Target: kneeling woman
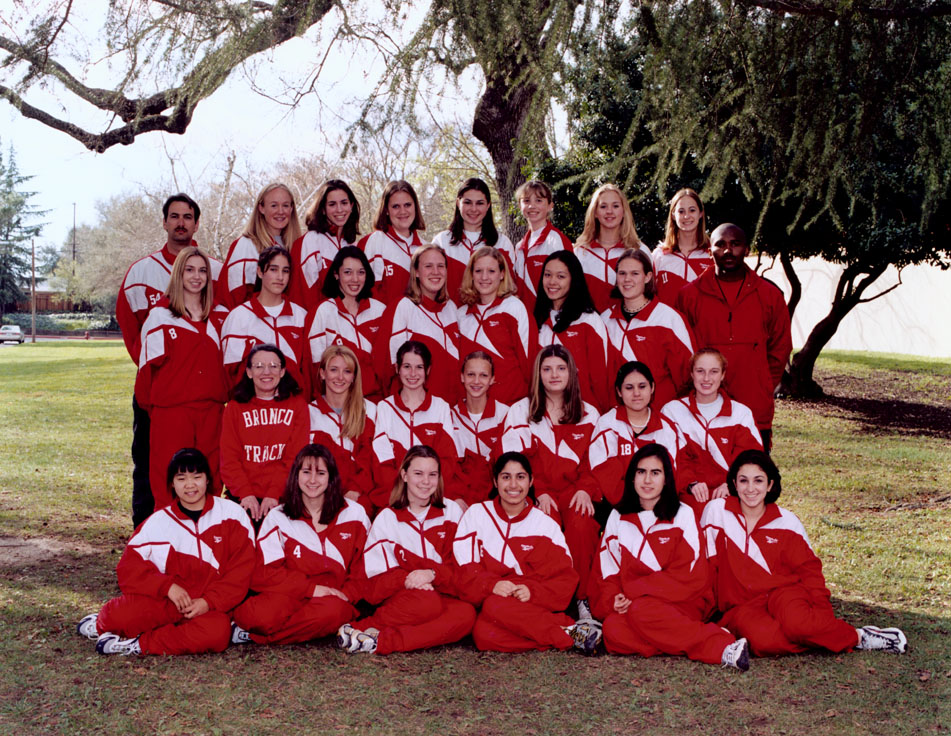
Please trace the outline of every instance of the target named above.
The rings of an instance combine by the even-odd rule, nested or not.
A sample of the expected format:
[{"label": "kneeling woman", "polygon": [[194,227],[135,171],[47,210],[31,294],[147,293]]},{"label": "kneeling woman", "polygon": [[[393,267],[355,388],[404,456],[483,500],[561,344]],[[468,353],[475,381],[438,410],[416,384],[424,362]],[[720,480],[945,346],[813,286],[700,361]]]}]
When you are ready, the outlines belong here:
[{"label": "kneeling woman", "polygon": [[360,504],[345,498],[336,464],[330,451],[322,445],[309,444],[297,454],[286,484],[281,505],[268,514],[259,532],[257,563],[250,588],[258,594],[245,601],[234,612],[235,627],[232,637],[234,643],[282,644],[307,641],[334,633],[340,625],[352,619],[356,612],[351,602],[360,598],[359,587],[351,577],[352,568],[359,561],[369,526],[369,519]]},{"label": "kneeling woman", "polygon": [[352,625],[346,623],[338,633],[338,645],[349,652],[375,652],[382,655],[398,651],[412,651],[455,642],[471,632],[476,616],[473,606],[457,598],[457,569],[452,560],[452,544],[462,511],[454,501],[444,498],[439,456],[429,446],[417,445],[410,448],[402,464],[392,493],[390,507],[381,511],[374,521],[366,543],[364,566],[367,578],[363,597],[370,603],[381,604],[374,614]]},{"label": "kneeling woman", "polygon": [[798,653],[813,648],[842,652],[854,649],[875,649],[904,654],[908,641],[900,629],[868,626],[858,629],[835,617],[819,559],[812,549],[802,523],[795,515],[775,503],[781,492],[781,475],[771,459],[763,450],[747,450],[737,455],[727,474],[728,498],[710,500],[701,518],[701,526],[706,537],[707,555],[713,567],[718,609],[724,613],[719,624],[748,639],[753,653],[758,656]]},{"label": "kneeling woman", "polygon": [[650,656],[661,654],[685,655],[691,659],[712,664],[720,663],[745,671],[749,665],[748,644],[715,624],[703,622],[712,609],[713,596],[708,566],[703,552],[700,531],[692,509],[679,501],[673,477],[673,467],[667,450],[658,443],[642,446],[632,458],[625,475],[623,497],[608,518],[599,555],[593,605],[594,615],[603,621],[603,635],[606,649],[611,653]]},{"label": "kneeling woman", "polygon": [[464,599],[482,607],[472,633],[475,644],[481,650],[512,652],[554,649],[564,650],[572,647],[575,621],[564,613],[579,581],[565,539],[558,524],[535,506],[531,464],[522,453],[506,451],[493,465],[494,486],[490,500],[470,506],[459,525],[453,547],[454,558],[461,569],[461,594]]},{"label": "kneeling woman", "polygon": [[229,643],[232,610],[246,596],[254,564],[254,534],[246,514],[236,503],[209,494],[213,479],[208,462],[202,452],[190,447],[176,452],[167,468],[167,486],[176,501],[151,515],[130,539],[116,569],[121,595],[105,604],[98,614],[90,614],[79,623],[78,634],[97,640],[96,650],[102,654],[190,654],[225,650]]}]

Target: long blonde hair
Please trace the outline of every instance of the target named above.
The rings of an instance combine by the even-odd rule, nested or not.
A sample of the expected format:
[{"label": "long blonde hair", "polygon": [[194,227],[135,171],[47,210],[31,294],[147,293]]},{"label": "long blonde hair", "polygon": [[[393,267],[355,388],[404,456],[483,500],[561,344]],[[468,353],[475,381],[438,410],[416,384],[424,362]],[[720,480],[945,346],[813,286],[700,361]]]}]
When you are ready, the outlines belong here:
[{"label": "long blonde hair", "polygon": [[584,249],[590,247],[591,243],[598,241],[600,234],[600,224],[596,217],[598,205],[602,195],[608,192],[613,192],[618,195],[621,202],[623,215],[620,227],[620,244],[626,248],[640,248],[641,242],[636,232],[632,212],[627,198],[621,189],[614,184],[608,183],[599,187],[593,195],[586,212],[583,231],[575,244],[576,248]]},{"label": "long blonde hair", "polygon": [[[331,344],[322,353],[319,364],[321,371],[325,371],[331,359],[338,357],[342,357],[353,371],[353,381],[349,389],[344,405],[341,418],[341,435],[349,439],[354,439],[360,436],[364,431],[366,419],[366,411],[362,388],[362,381],[359,362],[354,352],[346,346]],[[318,392],[322,395],[325,390],[325,384],[322,376],[318,372]]]},{"label": "long blonde hair", "polygon": [[288,223],[280,233],[283,246],[289,250],[294,242],[302,235],[295,198],[290,189],[284,183],[274,182],[267,185],[258,195],[242,235],[249,238],[256,246],[258,253],[275,244],[272,237],[267,229],[265,219],[260,209],[264,202],[265,196],[276,189],[284,189],[291,198],[291,216]]},{"label": "long blonde hair", "polygon": [[169,311],[177,318],[188,317],[185,305],[183,280],[186,261],[193,256],[201,256],[207,271],[207,281],[201,293],[201,306],[200,321],[206,321],[211,313],[213,305],[213,276],[209,257],[196,246],[186,246],[178,254],[173,266],[168,286],[165,293],[169,301]]},{"label": "long blonde hair", "polygon": [[473,278],[473,272],[476,261],[484,257],[492,257],[496,260],[502,276],[496,295],[498,297],[505,297],[516,293],[517,289],[509,268],[504,256],[500,250],[490,246],[481,246],[472,252],[464,272],[460,288],[460,299],[463,304],[471,305],[479,302],[480,296],[474,287]]},{"label": "long blonde hair", "polygon": [[435,301],[441,304],[449,301],[448,288],[448,256],[443,248],[435,244],[425,244],[415,250],[411,258],[408,281],[405,292],[405,296],[418,306],[422,301],[423,295],[419,284],[418,269],[421,256],[425,253],[434,250],[441,254],[446,263],[447,273],[447,280],[436,296]]},{"label": "long blonde hair", "polygon": [[679,200],[687,196],[695,200],[700,211],[700,216],[697,228],[698,237],[697,242],[697,247],[704,250],[710,250],[710,241],[706,226],[705,211],[702,201],[696,191],[690,188],[683,188],[676,192],[669,202],[669,210],[665,228],[665,237],[662,247],[664,253],[678,252],[677,236],[679,231],[674,216],[674,211]]}]

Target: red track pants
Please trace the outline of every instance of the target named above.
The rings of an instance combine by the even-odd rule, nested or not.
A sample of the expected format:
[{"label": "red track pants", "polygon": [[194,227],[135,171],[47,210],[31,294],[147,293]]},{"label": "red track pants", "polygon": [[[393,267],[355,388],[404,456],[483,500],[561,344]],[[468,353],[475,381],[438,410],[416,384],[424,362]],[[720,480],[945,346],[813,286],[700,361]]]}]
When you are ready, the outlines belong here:
[{"label": "red track pants", "polygon": [[579,576],[579,583],[576,596],[580,601],[588,598],[588,585],[595,556],[598,550],[600,533],[600,526],[593,516],[584,516],[573,509],[559,506],[559,512],[554,512],[550,515],[561,525],[564,532],[565,540],[570,552],[575,570]]},{"label": "red track pants", "polygon": [[485,600],[473,630],[473,639],[478,649],[485,651],[520,652],[535,650],[543,651],[552,648],[564,650],[572,646],[572,638],[564,631],[564,627],[573,625],[575,621],[564,613],[554,613],[534,604],[492,594]]},{"label": "red track pants", "polygon": [[633,600],[626,614],[611,613],[603,623],[603,636],[607,651],[617,654],[636,654],[647,657],[659,654],[684,655],[693,660],[713,664],[719,664],[725,648],[736,641],[734,636],[715,624],[703,623],[701,607],[691,602],[676,604],[645,596]]},{"label": "red track pants", "polygon": [[142,595],[123,595],[107,602],[100,611],[97,622],[97,629],[100,634],[110,632],[125,638],[139,636],[139,643],[143,654],[190,654],[225,651],[229,643],[231,618],[228,614],[213,610],[192,619],[185,619],[169,599],[160,599]]},{"label": "red track pants", "polygon": [[357,612],[350,603],[332,595],[311,598],[304,602],[278,593],[263,593],[249,598],[234,610],[234,621],[249,632],[253,641],[262,644],[284,644],[302,642],[327,636],[336,632],[341,625],[353,619]]},{"label": "red track pants", "polygon": [[149,460],[150,482],[156,511],[170,504],[173,499],[167,488],[166,479],[168,465],[174,453],[183,448],[194,447],[206,455],[213,477],[213,487],[208,490],[218,496],[221,486],[219,474],[219,451],[223,405],[213,402],[201,403],[168,408],[154,407],[150,413],[150,456]]},{"label": "red track pants", "polygon": [[471,632],[476,618],[475,608],[468,603],[433,591],[403,589],[389,598],[369,617],[355,623],[355,628],[362,630],[375,627],[379,632],[376,654],[386,654],[401,651],[413,651],[456,642]]},{"label": "red track pants", "polygon": [[761,596],[726,612],[720,623],[738,636],[746,637],[754,654],[758,656],[765,656],[803,652],[810,648],[820,648],[835,652],[849,651],[857,645],[858,637],[854,627],[836,617],[829,601],[814,599],[808,589],[801,585],[793,585],[774,590],[766,596]]}]

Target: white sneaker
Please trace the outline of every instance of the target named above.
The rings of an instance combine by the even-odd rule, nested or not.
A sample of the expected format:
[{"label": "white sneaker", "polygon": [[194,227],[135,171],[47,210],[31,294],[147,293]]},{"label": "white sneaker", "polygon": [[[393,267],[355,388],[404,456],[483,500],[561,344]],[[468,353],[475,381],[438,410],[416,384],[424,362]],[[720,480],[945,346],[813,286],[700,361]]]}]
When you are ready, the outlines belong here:
[{"label": "white sneaker", "polygon": [[108,632],[99,636],[97,640],[96,650],[100,654],[140,655],[142,653],[139,643],[139,637],[127,639],[121,639],[118,635]]},{"label": "white sneaker", "polygon": [[96,640],[100,637],[96,627],[98,615],[97,613],[93,613],[82,618],[78,624],[76,630],[79,635],[91,640]]},{"label": "white sneaker", "polygon": [[595,620],[592,616],[588,599],[577,600],[577,605],[578,615],[577,620],[580,622],[586,622]]},{"label": "white sneaker", "polygon": [[338,630],[336,643],[338,648],[349,651],[353,638],[357,633],[361,633],[349,623],[344,623]]},{"label": "white sneaker", "polygon": [[862,650],[880,650],[892,653],[905,653],[907,649],[907,637],[899,628],[881,628],[873,626],[864,626],[859,630],[859,642],[856,648]]},{"label": "white sneaker", "polygon": [[249,633],[234,622],[232,622],[231,629],[231,643],[237,645],[250,643],[252,641]]},{"label": "white sneaker", "polygon": [[740,638],[725,648],[721,658],[721,663],[723,667],[732,667],[744,672],[749,669],[749,646],[746,638]]},{"label": "white sneaker", "polygon": [[378,636],[379,635],[365,631],[357,632],[352,638],[350,646],[347,650],[350,653],[373,653],[377,650]]}]

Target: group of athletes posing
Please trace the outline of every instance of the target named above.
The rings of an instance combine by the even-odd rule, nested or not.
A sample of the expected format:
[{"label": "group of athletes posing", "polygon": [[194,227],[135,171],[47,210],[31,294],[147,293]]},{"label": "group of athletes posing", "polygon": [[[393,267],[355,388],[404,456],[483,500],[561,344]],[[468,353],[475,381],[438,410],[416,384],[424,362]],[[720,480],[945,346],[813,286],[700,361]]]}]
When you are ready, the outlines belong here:
[{"label": "group of athletes posing", "polygon": [[[135,532],[117,569],[122,594],[78,625],[102,653],[181,653],[223,650],[230,642],[295,643],[334,633],[345,650],[384,653],[444,645],[470,634],[479,649],[506,651],[555,648],[642,654],[669,653],[746,670],[750,656],[797,652],[810,648],[906,650],[906,639],[899,629],[855,628],[835,618],[820,566],[797,517],[776,505],[781,476],[768,455],[774,392],[790,350],[789,319],[780,291],[745,266],[746,236],[736,225],[720,225],[708,239],[701,201],[688,189],[671,200],[666,239],[652,254],[638,241],[627,199],[613,184],[595,191],[580,239],[573,244],[550,225],[551,191],[541,181],[525,183],[516,195],[530,230],[517,248],[495,229],[486,183],[471,178],[460,187],[452,226],[425,246],[417,233],[425,227],[414,190],[406,181],[387,184],[371,234],[358,241],[359,206],[347,184],[333,179],[320,188],[300,234],[294,198],[281,184],[261,192],[243,237],[233,243],[223,267],[194,245],[199,207],[184,194],[169,198],[164,209],[167,246],[129,268],[116,309],[130,353],[137,358]],[[144,423],[149,422],[148,451],[142,453]],[[140,490],[147,458],[148,498]]]}]

